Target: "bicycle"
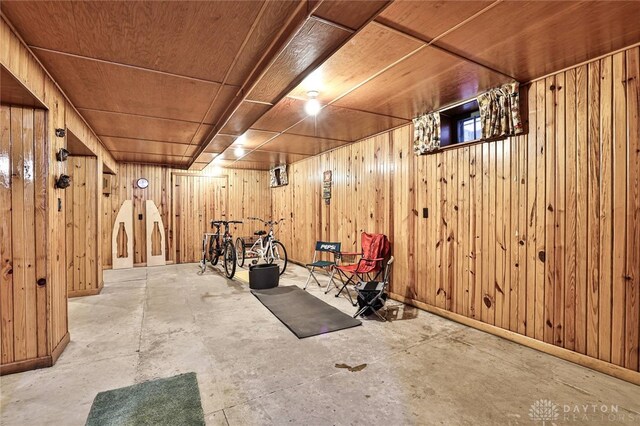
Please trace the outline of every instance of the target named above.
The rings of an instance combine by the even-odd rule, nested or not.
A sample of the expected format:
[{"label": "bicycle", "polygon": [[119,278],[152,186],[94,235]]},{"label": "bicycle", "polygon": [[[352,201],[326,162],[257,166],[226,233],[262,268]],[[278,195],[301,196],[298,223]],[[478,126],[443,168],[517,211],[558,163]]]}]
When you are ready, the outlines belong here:
[{"label": "bicycle", "polygon": [[[225,274],[227,278],[231,279],[234,277],[236,268],[236,251],[233,245],[233,238],[229,229],[231,224],[241,224],[241,221],[229,221],[221,220],[217,221],[213,220],[210,227],[216,231],[212,233],[205,233],[203,237],[203,247],[202,252],[203,256],[200,264],[201,274],[206,271],[206,263],[208,260],[213,267],[217,264],[220,256],[223,256]],[[224,232],[221,236],[220,227],[224,226]]]},{"label": "bicycle", "polygon": [[265,226],[269,226],[269,231],[260,230],[253,233],[258,237],[248,250],[243,238],[239,237],[236,240],[236,257],[238,266],[243,267],[246,256],[254,257],[252,264],[256,264],[260,261],[270,264],[277,264],[279,269],[279,276],[285,272],[288,261],[286,249],[282,243],[275,238],[274,231],[274,226],[284,221],[284,219],[267,221],[254,217],[248,219],[262,222]]}]

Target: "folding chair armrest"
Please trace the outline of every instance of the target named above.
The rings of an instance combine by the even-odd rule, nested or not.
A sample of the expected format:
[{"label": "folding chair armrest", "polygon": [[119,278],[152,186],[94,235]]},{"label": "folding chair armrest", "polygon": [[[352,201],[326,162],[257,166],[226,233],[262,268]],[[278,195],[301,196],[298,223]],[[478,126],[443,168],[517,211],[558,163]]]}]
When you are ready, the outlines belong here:
[{"label": "folding chair armrest", "polygon": [[364,257],[360,260],[367,261],[382,261],[385,259],[383,258],[376,258],[372,259],[364,258]]},{"label": "folding chair armrest", "polygon": [[342,255],[363,255],[363,253],[361,252],[338,252]]}]

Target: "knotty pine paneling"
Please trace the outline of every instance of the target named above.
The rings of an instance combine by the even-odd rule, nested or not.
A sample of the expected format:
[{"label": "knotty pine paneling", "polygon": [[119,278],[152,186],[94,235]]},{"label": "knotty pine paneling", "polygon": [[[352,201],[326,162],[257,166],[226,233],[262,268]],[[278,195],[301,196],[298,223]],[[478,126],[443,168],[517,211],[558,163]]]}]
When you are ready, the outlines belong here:
[{"label": "knotty pine paneling", "polygon": [[[226,215],[228,202],[228,188],[227,177],[193,176],[179,174],[174,177],[173,190],[173,203],[175,211],[175,218],[174,225],[177,245],[176,250],[176,259],[178,263],[185,263],[198,262],[202,257],[202,234],[211,231],[210,221],[224,219]],[[224,227],[220,230],[224,233]]]},{"label": "knotty pine paneling", "polygon": [[[133,202],[134,210],[134,264],[146,264],[146,236],[144,202],[149,199],[154,201],[162,218],[165,230],[167,261],[190,262],[198,261],[201,251],[201,236],[205,229],[209,229],[208,221],[214,219],[243,220],[252,216],[267,218],[271,217],[271,200],[268,171],[221,169],[220,176],[227,176],[225,187],[218,185],[225,202],[217,202],[206,193],[213,188],[200,180],[220,179],[207,177],[212,168],[206,169],[202,172],[194,172],[159,166],[123,163],[118,165],[118,173],[110,178],[111,194],[101,196],[102,231],[101,248],[104,268],[109,268],[111,264],[111,234],[116,215],[123,201],[130,198]],[[232,229],[233,236],[252,235],[254,230],[259,228],[259,224],[246,221]],[[148,179],[149,187],[145,189],[136,188],[135,182],[142,177]],[[188,215],[191,219],[178,223],[175,214]],[[176,192],[176,185],[180,181],[182,192]],[[139,214],[143,214],[143,220],[138,219]],[[183,253],[182,257],[177,255],[178,251]],[[177,226],[182,230],[179,235]]]},{"label": "knotty pine paneling", "polygon": [[[39,214],[45,219],[35,222],[42,237],[37,240],[45,243],[43,247],[36,245],[36,275],[43,278],[44,285],[38,287],[38,302],[47,306],[46,311],[36,324],[38,332],[38,357],[6,363],[3,357],[1,372],[3,374],[51,365],[55,362],[69,340],[67,312],[67,293],[66,228],[66,203],[64,190],[54,188],[55,179],[61,174],[68,174],[68,162],[58,162],[54,154],[61,148],[66,147],[66,137],[56,137],[55,128],[69,129],[98,157],[96,174],[102,175],[103,163],[110,171],[117,171],[116,161],[102,146],[98,139],[43,68],[2,17],[0,21],[0,63],[45,105],[46,111],[33,113],[37,118],[41,113],[44,132],[36,137],[42,142],[34,144],[35,153],[42,149],[42,160],[38,165],[38,170],[44,171],[38,177],[42,180],[37,183],[45,188],[44,192],[36,192],[36,218]],[[98,218],[95,240],[100,232],[102,221]],[[98,254],[96,264],[99,271],[102,257]],[[57,209],[59,200],[63,206]],[[30,129],[39,131],[37,126]],[[3,138],[7,131],[3,128]]]},{"label": "knotty pine paneling", "polygon": [[[362,231],[386,233],[392,242],[395,261],[391,291],[395,297],[444,310],[634,371],[638,371],[640,267],[640,146],[638,77],[640,49],[636,47],[536,81],[522,87],[523,120],[527,121],[528,133],[507,139],[447,149],[438,153],[416,157],[412,151],[412,129],[409,125],[290,165],[290,185],[272,190],[274,216],[291,217],[293,222],[279,231],[291,258],[301,263],[310,261],[316,239],[341,241],[345,250],[359,249],[359,235]],[[333,171],[332,200],[328,207],[321,199],[321,179],[324,170]],[[423,209],[428,208],[428,218],[423,218]]]},{"label": "knotty pine paneling", "polygon": [[103,285],[102,270],[98,268],[99,238],[95,238],[98,234],[98,220],[100,216],[98,208],[98,198],[102,192],[98,190],[97,157],[71,156],[68,159],[68,171],[71,178],[71,186],[65,190],[66,226],[67,293],[69,297],[84,296],[99,293]]},{"label": "knotty pine paneling", "polygon": [[49,342],[48,303],[50,299],[47,283],[46,257],[47,227],[46,204],[47,181],[46,177],[47,143],[45,136],[45,114],[43,110],[2,105],[0,109],[0,212],[1,216],[0,229],[0,317],[1,321],[0,358],[2,366],[43,358],[50,354]]}]

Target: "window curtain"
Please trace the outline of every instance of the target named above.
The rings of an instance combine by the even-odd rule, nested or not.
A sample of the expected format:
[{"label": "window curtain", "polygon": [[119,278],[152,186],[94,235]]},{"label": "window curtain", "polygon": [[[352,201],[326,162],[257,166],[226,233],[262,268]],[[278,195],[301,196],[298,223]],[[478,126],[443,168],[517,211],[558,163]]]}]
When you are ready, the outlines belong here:
[{"label": "window curtain", "polygon": [[437,150],[440,146],[440,116],[438,112],[429,113],[421,115],[413,119],[414,129],[414,151],[416,155],[425,154]]},{"label": "window curtain", "polygon": [[270,169],[270,186],[273,187],[288,185],[287,170],[286,165],[280,165]]},{"label": "window curtain", "polygon": [[485,139],[503,136],[517,135],[523,132],[523,128],[520,116],[519,101],[519,83],[514,82],[492,89],[478,96],[478,101],[482,130],[482,138]]}]

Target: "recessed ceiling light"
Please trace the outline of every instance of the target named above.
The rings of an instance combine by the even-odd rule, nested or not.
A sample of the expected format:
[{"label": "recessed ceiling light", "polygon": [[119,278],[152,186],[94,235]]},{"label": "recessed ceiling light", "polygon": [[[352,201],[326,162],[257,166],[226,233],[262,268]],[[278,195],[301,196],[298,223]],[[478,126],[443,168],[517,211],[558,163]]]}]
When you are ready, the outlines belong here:
[{"label": "recessed ceiling light", "polygon": [[245,153],[245,149],[241,146],[237,146],[234,150],[234,154],[236,157],[240,157],[244,155]]}]

